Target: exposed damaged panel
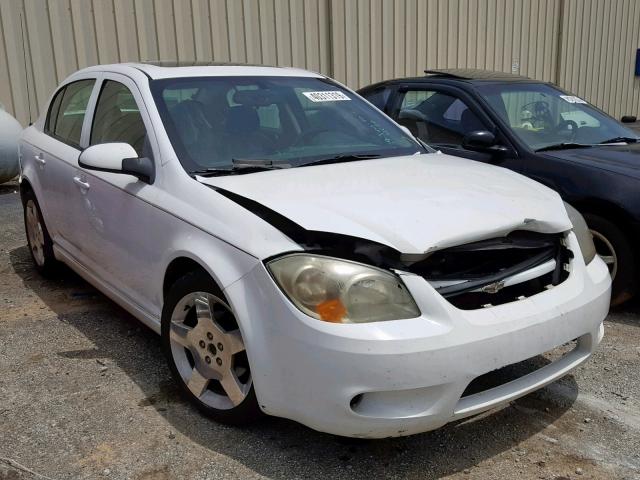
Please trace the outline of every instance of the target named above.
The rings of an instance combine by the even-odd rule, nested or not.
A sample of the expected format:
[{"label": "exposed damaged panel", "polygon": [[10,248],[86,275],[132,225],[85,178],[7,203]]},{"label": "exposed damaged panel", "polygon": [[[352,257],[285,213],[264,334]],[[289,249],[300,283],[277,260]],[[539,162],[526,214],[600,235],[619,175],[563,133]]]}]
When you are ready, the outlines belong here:
[{"label": "exposed damaged panel", "polygon": [[210,186],[216,191],[250,211],[280,231],[303,248],[308,251],[365,263],[383,268],[406,269],[407,263],[400,252],[386,245],[365,239],[336,233],[308,230],[277,212],[255,201],[220,188]]},{"label": "exposed damaged panel", "polygon": [[404,254],[393,248],[374,241],[337,233],[308,230],[290,219],[258,202],[218,187],[209,186],[218,192],[253,213],[279,230],[307,251],[360,262],[379,267],[406,271],[422,276],[443,296],[460,309],[474,309],[497,305],[529,297],[561,283],[568,277],[568,264],[573,255],[564,245],[564,234],[547,234],[529,231],[515,231],[505,236],[456,246],[419,255],[413,254]]},{"label": "exposed damaged panel", "polygon": [[454,247],[435,252],[426,259],[411,266],[411,271],[422,276],[434,286],[436,290],[458,308],[465,309],[472,309],[502,304],[531,296],[559,284],[568,277],[568,264],[573,256],[571,252],[564,244],[563,234],[546,234],[524,231],[516,231],[504,237],[482,241]]},{"label": "exposed damaged panel", "polygon": [[284,168],[246,175],[228,175],[212,177],[197,176],[197,180],[203,184],[222,189],[252,200],[282,215],[308,231],[329,232],[366,239],[385,245],[405,254],[421,256],[426,253],[476,241],[505,235],[516,230],[552,233],[570,230],[572,226],[565,210],[558,206],[558,194],[525,178],[503,169],[488,168],[483,164],[445,155],[412,155],[300,168]]}]

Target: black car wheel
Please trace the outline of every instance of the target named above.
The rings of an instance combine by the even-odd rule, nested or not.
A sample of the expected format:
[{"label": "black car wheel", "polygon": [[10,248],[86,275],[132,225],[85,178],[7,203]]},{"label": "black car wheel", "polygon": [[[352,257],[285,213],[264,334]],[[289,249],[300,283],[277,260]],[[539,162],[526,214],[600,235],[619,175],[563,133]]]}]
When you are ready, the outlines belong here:
[{"label": "black car wheel", "polygon": [[607,264],[613,280],[612,288],[611,305],[616,306],[630,299],[635,294],[635,281],[637,265],[635,256],[629,240],[619,228],[612,222],[598,215],[585,213],[584,217],[592,234],[597,253]]}]

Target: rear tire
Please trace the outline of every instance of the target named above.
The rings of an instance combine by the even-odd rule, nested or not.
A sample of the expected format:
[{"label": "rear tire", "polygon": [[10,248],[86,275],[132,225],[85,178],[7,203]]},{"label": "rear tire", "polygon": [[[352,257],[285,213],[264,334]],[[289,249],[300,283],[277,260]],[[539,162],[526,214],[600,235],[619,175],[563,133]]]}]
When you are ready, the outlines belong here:
[{"label": "rear tire", "polygon": [[616,306],[621,304],[635,296],[637,268],[637,260],[628,237],[612,222],[596,214],[585,213],[584,217],[587,224],[592,233],[597,253],[607,264],[613,280],[612,286],[611,305]]},{"label": "rear tire", "polygon": [[59,263],[55,258],[52,241],[47,228],[38,202],[33,191],[28,190],[23,195],[24,221],[28,245],[36,270],[45,277],[49,277],[54,276],[59,267]]},{"label": "rear tire", "polygon": [[203,413],[221,423],[236,425],[251,423],[262,415],[256,397],[245,347],[236,319],[223,294],[213,280],[204,272],[196,271],[183,276],[171,286],[163,307],[161,328],[163,349],[173,375],[184,395]]}]

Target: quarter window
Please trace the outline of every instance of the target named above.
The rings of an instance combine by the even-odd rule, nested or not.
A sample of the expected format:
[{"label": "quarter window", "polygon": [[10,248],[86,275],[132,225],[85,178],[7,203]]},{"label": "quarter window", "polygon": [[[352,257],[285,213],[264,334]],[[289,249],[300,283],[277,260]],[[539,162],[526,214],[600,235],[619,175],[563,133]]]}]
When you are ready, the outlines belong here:
[{"label": "quarter window", "polygon": [[84,119],[87,105],[96,80],[83,80],[71,83],[62,88],[56,95],[52,102],[45,124],[45,133],[49,134],[74,147],[79,147]]},{"label": "quarter window", "polygon": [[106,80],[103,85],[98,99],[92,127],[90,145],[113,142],[122,142],[131,145],[140,157],[149,156],[146,131],[139,109],[131,91],[124,85],[116,81]]}]

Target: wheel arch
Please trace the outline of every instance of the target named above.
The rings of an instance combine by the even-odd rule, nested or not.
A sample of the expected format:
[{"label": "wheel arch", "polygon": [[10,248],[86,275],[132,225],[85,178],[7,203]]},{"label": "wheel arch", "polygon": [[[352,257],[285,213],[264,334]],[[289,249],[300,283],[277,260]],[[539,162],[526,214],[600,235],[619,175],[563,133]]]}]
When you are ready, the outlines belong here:
[{"label": "wheel arch", "polygon": [[20,180],[19,188],[21,200],[23,205],[25,204],[25,197],[26,193],[30,192],[34,194],[35,196],[35,192],[33,187],[30,182],[26,177],[22,177],[21,182]]},{"label": "wheel arch", "polygon": [[[640,239],[640,229],[637,222],[634,222],[633,216],[622,208],[614,203],[603,200],[587,199],[587,200],[570,203],[583,214],[585,213],[600,217],[604,220],[612,223],[619,230],[619,234],[623,236],[627,241],[631,250],[628,254],[632,256],[630,264],[635,272],[629,280],[621,284],[617,276],[614,281],[614,285],[612,293],[612,305],[617,305],[622,303],[636,294],[638,288],[640,265],[640,256],[633,251],[633,247]],[[625,288],[616,287],[616,282]]]},{"label": "wheel arch", "polygon": [[577,200],[570,200],[569,203],[581,213],[587,213],[599,216],[614,223],[631,242],[638,238],[638,234],[623,225],[634,225],[633,217],[623,208],[616,204],[607,200],[591,198],[585,198]]},{"label": "wheel arch", "polygon": [[166,298],[170,288],[178,280],[189,273],[196,271],[200,271],[206,274],[213,279],[222,291],[222,288],[214,276],[203,266],[201,262],[188,256],[182,255],[171,260],[167,267],[163,278],[162,291],[163,299]]}]

